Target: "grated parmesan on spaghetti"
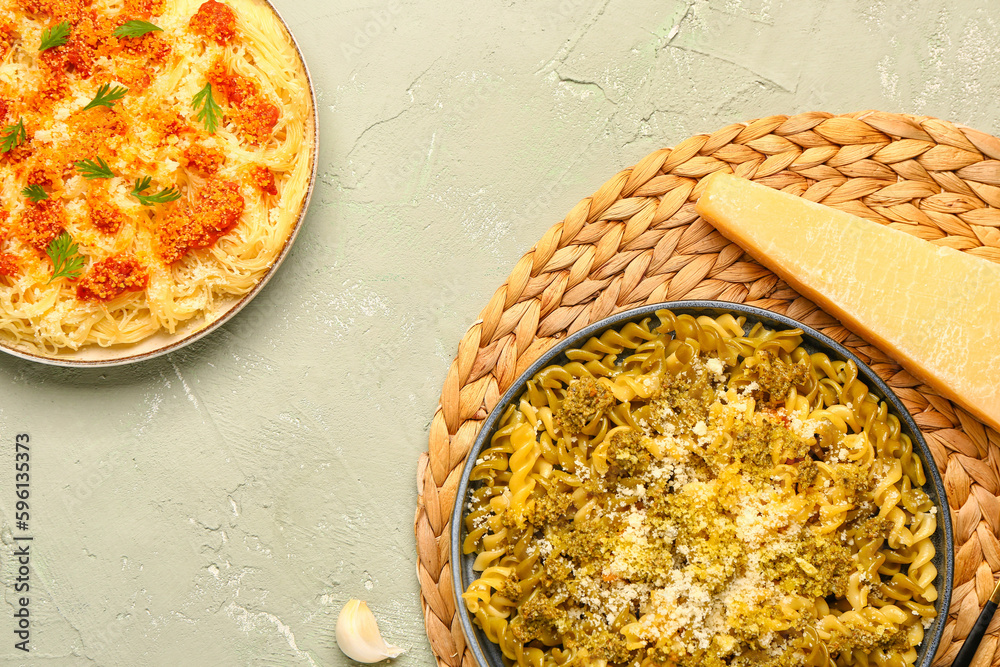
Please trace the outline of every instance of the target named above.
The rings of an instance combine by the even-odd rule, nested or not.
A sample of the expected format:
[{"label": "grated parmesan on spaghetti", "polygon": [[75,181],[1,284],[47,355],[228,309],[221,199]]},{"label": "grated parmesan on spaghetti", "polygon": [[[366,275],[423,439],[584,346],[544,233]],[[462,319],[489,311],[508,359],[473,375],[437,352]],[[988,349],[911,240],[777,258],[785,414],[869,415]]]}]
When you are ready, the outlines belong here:
[{"label": "grated parmesan on spaghetti", "polygon": [[[0,342],[26,351],[54,355],[92,345],[132,344],[159,332],[172,333],[185,326],[203,326],[219,315],[218,304],[250,292],[280,253],[296,221],[311,174],[313,129],[308,82],[291,39],[273,12],[262,0],[0,0],[0,141],[0,188],[5,202],[0,219]],[[120,33],[139,21],[154,27],[144,34]],[[59,272],[64,260],[78,267]],[[59,236],[70,240],[54,247]]]}]

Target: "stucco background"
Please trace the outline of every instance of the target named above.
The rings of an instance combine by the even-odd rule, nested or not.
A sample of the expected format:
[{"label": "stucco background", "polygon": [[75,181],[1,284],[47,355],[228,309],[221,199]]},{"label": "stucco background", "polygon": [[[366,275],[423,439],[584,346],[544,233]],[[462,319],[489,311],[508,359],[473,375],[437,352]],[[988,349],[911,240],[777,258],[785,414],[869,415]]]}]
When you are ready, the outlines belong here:
[{"label": "stucco background", "polygon": [[[0,551],[4,603],[0,605],[0,665],[345,665],[333,636],[338,609],[352,596],[368,600],[389,640],[407,649],[398,665],[432,665],[419,605],[412,528],[416,464],[446,371],[460,337],[521,254],[575,203],[616,172],[658,148],[738,120],[810,110],[844,112],[871,108],[939,116],[996,134],[1000,129],[1000,12],[994,0],[952,2],[785,0],[483,0],[478,2],[274,0],[302,46],[316,86],[321,127],[319,178],[309,215],[289,258],[258,298],[223,329],[182,351],[137,366],[88,372],[54,369],[3,356],[0,360]],[[11,542],[15,433],[29,433],[32,453],[32,653],[14,650]]]}]

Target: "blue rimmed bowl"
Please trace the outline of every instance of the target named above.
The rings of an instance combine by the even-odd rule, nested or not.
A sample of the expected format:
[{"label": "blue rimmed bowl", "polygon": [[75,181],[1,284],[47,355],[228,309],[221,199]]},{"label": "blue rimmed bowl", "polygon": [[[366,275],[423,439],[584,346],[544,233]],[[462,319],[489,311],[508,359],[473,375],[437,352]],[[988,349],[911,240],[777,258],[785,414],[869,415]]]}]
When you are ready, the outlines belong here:
[{"label": "blue rimmed bowl", "polygon": [[954,554],[952,524],[943,482],[929,449],[915,422],[900,400],[874,372],[847,348],[821,333],[788,317],[747,305],[717,301],[678,301],[649,305],[623,312],[601,320],[561,340],[532,364],[505,393],[487,418],[467,459],[458,489],[451,522],[451,555],[453,584],[457,601],[456,611],[469,648],[481,667],[506,667],[499,646],[489,641],[481,629],[477,626],[460,596],[477,577],[472,567],[476,554],[463,555],[460,550],[466,533],[464,519],[471,489],[469,478],[475,463],[496,429],[499,420],[506,410],[525,390],[526,382],[547,365],[567,363],[565,351],[582,346],[589,338],[654,315],[657,310],[668,309],[677,314],[715,317],[728,313],[746,318],[746,332],[758,322],[770,329],[802,329],[802,346],[810,353],[822,352],[834,359],[853,361],[858,366],[859,376],[871,392],[887,403],[900,421],[901,432],[909,436],[927,472],[927,481],[923,488],[938,509],[939,526],[932,539],[935,545],[934,564],[938,572],[935,584],[939,594],[935,604],[937,616],[924,635],[914,667],[930,667],[942,636],[952,593]]}]

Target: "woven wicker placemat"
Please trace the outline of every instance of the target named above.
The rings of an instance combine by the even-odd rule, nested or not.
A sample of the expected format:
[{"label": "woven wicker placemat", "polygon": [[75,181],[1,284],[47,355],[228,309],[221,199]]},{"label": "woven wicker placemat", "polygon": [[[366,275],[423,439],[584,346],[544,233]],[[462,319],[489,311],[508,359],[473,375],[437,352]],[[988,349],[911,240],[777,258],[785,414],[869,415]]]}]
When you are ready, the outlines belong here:
[{"label": "woven wicker placemat", "polygon": [[[725,170],[983,258],[1000,263],[1000,139],[938,119],[870,111],[838,116],[820,112],[762,118],[689,138],[671,149],[660,149],[610,179],[551,229],[524,255],[461,340],[430,427],[428,452],[420,456],[415,528],[423,609],[428,636],[439,665],[474,667],[455,614],[457,600],[451,585],[448,526],[463,463],[489,410],[526,367],[557,340],[611,314],[640,305],[678,299],[717,299],[759,306],[797,319],[848,346],[895,390],[922,429],[945,481],[954,519],[956,560],[953,601],[935,665],[950,664],[991,592],[1000,561],[1000,435],[905,372],[888,356],[854,335],[720,235],[693,211],[702,177],[718,170]],[[1000,614],[991,625],[973,667],[1000,667]]]}]

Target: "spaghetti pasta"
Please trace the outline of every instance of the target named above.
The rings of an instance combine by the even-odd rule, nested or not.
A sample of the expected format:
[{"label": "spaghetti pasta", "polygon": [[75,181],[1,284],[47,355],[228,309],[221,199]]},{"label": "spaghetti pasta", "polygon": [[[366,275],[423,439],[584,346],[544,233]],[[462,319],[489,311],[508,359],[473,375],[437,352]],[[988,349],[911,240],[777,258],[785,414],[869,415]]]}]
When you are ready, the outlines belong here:
[{"label": "spaghetti pasta", "polygon": [[[270,6],[261,0],[0,0],[0,125],[4,125],[0,179],[5,204],[0,219],[0,343],[46,357],[90,346],[130,345],[157,333],[205,326],[220,314],[220,308],[252,290],[279,256],[299,217],[313,170],[314,117],[308,80],[292,39]],[[56,274],[52,243],[61,233],[70,235],[82,266],[75,274]],[[66,33],[62,44],[51,36]]]},{"label": "spaghetti pasta", "polygon": [[758,324],[745,333],[743,317],[694,317],[661,310],[656,328],[650,317],[604,333],[565,353],[568,363],[546,367],[529,380],[518,402],[507,409],[473,468],[463,553],[476,553],[473,569],[481,573],[461,596],[475,621],[511,664],[536,667],[560,665],[635,666],[906,666],[914,664],[924,632],[936,616],[935,555],[936,508],[924,490],[924,466],[897,419],[859,378],[856,365],[804,350],[800,330],[771,331]]}]

